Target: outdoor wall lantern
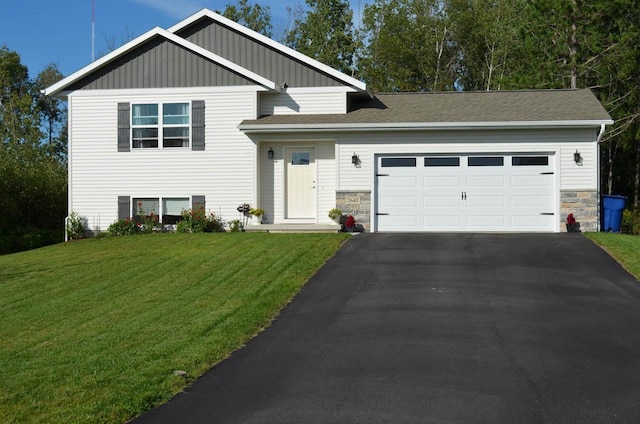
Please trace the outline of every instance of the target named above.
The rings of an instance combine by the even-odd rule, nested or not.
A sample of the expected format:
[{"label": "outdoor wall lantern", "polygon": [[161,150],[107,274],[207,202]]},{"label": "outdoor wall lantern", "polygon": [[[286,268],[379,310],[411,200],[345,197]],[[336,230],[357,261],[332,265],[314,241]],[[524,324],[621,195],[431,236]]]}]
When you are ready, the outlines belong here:
[{"label": "outdoor wall lantern", "polygon": [[274,152],[272,148],[270,147],[268,151],[268,159],[273,160],[274,158]]},{"label": "outdoor wall lantern", "polygon": [[581,160],[581,156],[577,149],[576,152],[574,154],[574,160],[576,164],[579,164]]},{"label": "outdoor wall lantern", "polygon": [[359,159],[358,155],[354,152],[351,159],[352,159],[352,164],[357,165],[359,163]]}]

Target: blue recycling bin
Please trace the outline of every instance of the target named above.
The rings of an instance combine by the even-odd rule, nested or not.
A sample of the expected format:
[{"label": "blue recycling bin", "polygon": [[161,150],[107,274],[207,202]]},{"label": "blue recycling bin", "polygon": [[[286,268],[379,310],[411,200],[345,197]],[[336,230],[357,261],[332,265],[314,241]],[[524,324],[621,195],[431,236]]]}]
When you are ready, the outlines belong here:
[{"label": "blue recycling bin", "polygon": [[604,195],[602,198],[602,203],[604,211],[603,218],[603,225],[602,230],[609,232],[620,232],[623,213],[627,197],[618,195]]}]

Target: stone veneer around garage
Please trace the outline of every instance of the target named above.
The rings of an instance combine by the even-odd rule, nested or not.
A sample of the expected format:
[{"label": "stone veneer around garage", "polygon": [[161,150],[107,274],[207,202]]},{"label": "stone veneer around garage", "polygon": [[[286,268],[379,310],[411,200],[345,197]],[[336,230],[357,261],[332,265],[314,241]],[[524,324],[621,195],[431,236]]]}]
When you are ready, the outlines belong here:
[{"label": "stone veneer around garage", "polygon": [[365,230],[370,231],[371,205],[371,191],[356,191],[338,190],[336,193],[336,207],[342,210],[343,216],[351,215],[355,218],[357,223],[364,226]]},{"label": "stone veneer around garage", "polygon": [[594,190],[584,190],[580,191],[564,190],[560,192],[560,219],[561,223],[560,232],[566,232],[566,217],[571,212],[579,225],[580,223],[580,230],[584,232],[594,232],[598,231],[598,193]]},{"label": "stone veneer around garage", "polygon": [[[566,190],[560,193],[560,216],[561,223],[560,228],[561,232],[566,232],[566,218],[569,213],[572,213],[580,225],[580,230],[584,232],[594,232],[598,231],[598,196],[597,191],[593,190],[572,191]],[[342,210],[343,215],[353,215],[357,222],[363,225],[366,230],[370,230],[371,206],[371,191],[336,191],[336,207]]]}]

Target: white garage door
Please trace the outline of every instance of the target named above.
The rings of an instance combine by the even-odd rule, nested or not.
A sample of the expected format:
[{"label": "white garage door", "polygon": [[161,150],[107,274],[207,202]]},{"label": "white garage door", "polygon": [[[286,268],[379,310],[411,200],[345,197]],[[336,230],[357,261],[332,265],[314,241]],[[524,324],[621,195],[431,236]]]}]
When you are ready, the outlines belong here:
[{"label": "white garage door", "polygon": [[554,195],[555,179],[552,155],[519,155],[455,156],[381,156],[377,158],[376,188],[377,194],[376,227],[378,231],[554,231]]}]

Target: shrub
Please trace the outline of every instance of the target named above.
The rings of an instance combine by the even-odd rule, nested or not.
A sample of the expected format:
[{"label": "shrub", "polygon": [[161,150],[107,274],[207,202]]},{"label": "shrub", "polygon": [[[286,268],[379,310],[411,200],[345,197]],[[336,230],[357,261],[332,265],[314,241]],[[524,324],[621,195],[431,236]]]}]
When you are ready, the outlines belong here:
[{"label": "shrub", "polygon": [[216,217],[214,213],[207,215],[203,207],[202,208],[186,210],[182,211],[182,220],[177,224],[176,231],[182,233],[214,232],[224,231],[224,225],[222,221]]},{"label": "shrub", "polygon": [[236,219],[229,222],[229,231],[232,232],[240,232],[244,230],[244,227],[242,223],[239,219]]},{"label": "shrub", "polygon": [[123,236],[135,234],[139,232],[139,228],[136,222],[133,219],[127,218],[116,221],[109,225],[106,233],[110,236]]},{"label": "shrub", "polygon": [[624,209],[621,224],[621,232],[628,234],[640,235],[640,209],[634,210]]},{"label": "shrub", "polygon": [[66,227],[67,235],[69,239],[79,239],[84,236],[85,228],[85,219],[79,216],[77,212],[73,211],[68,218]]}]

